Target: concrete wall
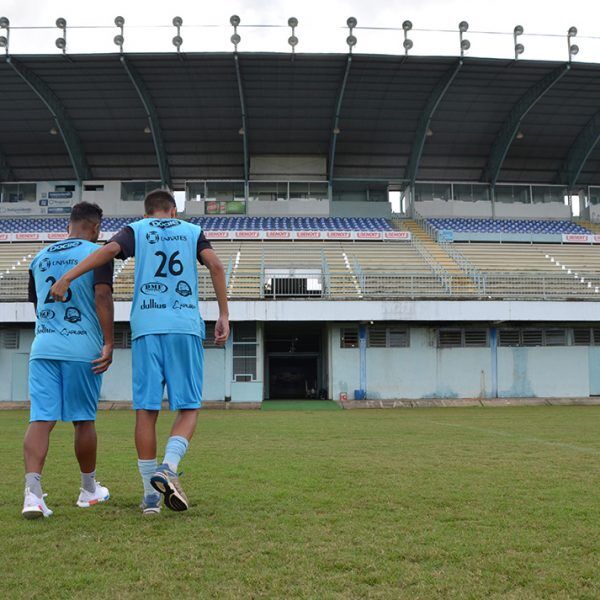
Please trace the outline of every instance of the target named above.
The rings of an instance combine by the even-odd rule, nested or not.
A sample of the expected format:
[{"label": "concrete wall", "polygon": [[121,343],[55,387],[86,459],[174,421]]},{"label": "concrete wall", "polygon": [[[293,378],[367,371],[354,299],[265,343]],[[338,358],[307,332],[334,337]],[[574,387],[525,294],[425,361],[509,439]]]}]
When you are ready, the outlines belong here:
[{"label": "concrete wall", "polygon": [[322,216],[327,217],[330,213],[330,204],[329,200],[305,199],[307,200],[280,200],[276,201],[254,200],[247,201],[247,215],[252,216]]},{"label": "concrete wall", "polygon": [[[424,217],[453,217],[492,218],[492,201],[479,201],[471,202],[454,200],[454,201],[437,200],[415,202],[414,206],[417,213]],[[495,218],[556,218],[571,219],[571,207],[556,202],[527,204],[521,203],[511,203],[495,202]]]},{"label": "concrete wall", "polygon": [[331,216],[344,217],[360,217],[383,218],[388,219],[392,217],[392,210],[390,202],[375,202],[347,201],[335,200],[331,202]]}]

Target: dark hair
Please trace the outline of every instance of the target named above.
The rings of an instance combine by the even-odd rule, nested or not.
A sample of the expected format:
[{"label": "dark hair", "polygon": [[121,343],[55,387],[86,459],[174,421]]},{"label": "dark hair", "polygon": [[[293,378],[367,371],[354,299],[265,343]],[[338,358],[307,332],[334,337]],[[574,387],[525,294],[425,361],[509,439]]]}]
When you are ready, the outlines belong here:
[{"label": "dark hair", "polygon": [[147,193],[144,200],[145,213],[151,215],[158,211],[168,211],[176,206],[175,200],[172,194],[168,190],[162,189],[156,189]]},{"label": "dark hair", "polygon": [[103,215],[102,209],[95,203],[81,202],[72,207],[70,218],[71,223],[86,221],[94,225],[98,224],[101,222]]}]

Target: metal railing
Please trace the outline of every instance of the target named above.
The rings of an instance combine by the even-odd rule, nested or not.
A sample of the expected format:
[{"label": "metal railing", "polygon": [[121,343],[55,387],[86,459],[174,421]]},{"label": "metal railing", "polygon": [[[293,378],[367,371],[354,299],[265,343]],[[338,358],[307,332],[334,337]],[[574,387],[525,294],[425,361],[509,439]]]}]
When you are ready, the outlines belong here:
[{"label": "metal railing", "polygon": [[[498,272],[481,274],[481,287],[470,292],[464,285],[465,276],[447,274],[442,283],[437,275],[432,273],[362,272],[356,277],[348,271],[324,272],[307,278],[271,278],[261,279],[261,272],[237,274],[230,293],[230,300],[252,299],[265,300],[301,298],[335,300],[364,299],[396,300],[409,299],[447,299],[469,298],[481,300],[600,300],[600,294],[596,291],[596,286],[588,287],[574,281],[571,277],[543,272]],[[24,272],[6,275],[0,281],[0,302],[26,302],[28,295],[28,274]],[[114,287],[114,300],[119,301],[131,301],[133,290],[133,273],[118,278]],[[213,300],[215,296],[210,275],[206,273],[198,277],[200,299]],[[357,293],[357,278],[361,293]]]}]

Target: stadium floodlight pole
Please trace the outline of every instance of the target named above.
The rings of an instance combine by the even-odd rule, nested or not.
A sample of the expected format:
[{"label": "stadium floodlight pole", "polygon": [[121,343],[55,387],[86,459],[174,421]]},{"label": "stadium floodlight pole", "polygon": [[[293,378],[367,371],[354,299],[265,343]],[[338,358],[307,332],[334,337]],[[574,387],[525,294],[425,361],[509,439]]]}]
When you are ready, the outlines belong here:
[{"label": "stadium floodlight pole", "polygon": [[354,46],[357,44],[357,39],[353,32],[354,28],[356,28],[357,24],[357,19],[354,17],[349,17],[347,20],[347,26],[349,30],[349,34],[347,38],[346,37],[346,42],[349,48],[349,54],[351,54]]},{"label": "stadium floodlight pole", "polygon": [[62,51],[63,55],[66,54],[67,40],[67,23],[66,19],[62,18],[58,18],[55,24],[58,29],[62,30],[62,37],[57,38],[55,42],[56,47]]},{"label": "stadium floodlight pole", "polygon": [[464,39],[463,34],[468,31],[469,25],[467,21],[461,21],[458,26],[459,31],[460,49],[460,54],[461,58],[464,56],[464,52],[470,49],[470,42],[468,39]]},{"label": "stadium floodlight pole", "polygon": [[183,21],[181,17],[177,16],[173,18],[172,23],[176,30],[176,34],[171,41],[176,48],[178,53],[180,53],[180,50],[183,43],[183,40],[180,34],[181,32],[181,28]]},{"label": "stadium floodlight pole", "polygon": [[298,25],[298,19],[294,17],[288,18],[288,25],[291,29],[291,35],[288,39],[288,43],[292,49],[292,54],[295,54],[295,47],[298,45],[299,41],[298,37],[295,34],[295,29]]},{"label": "stadium floodlight pole", "polygon": [[518,41],[518,37],[524,34],[524,28],[520,25],[516,25],[513,31],[514,48],[515,60],[518,60],[519,56],[524,53],[524,45]]},{"label": "stadium floodlight pole", "polygon": [[10,20],[6,17],[0,17],[0,29],[6,29],[6,36],[0,36],[0,48],[5,48],[5,54],[8,55],[9,53],[10,31]]},{"label": "stadium floodlight pole", "polygon": [[576,37],[578,32],[576,26],[571,26],[567,32],[568,54],[568,59],[570,63],[573,57],[578,54],[579,50],[579,45],[571,43],[571,38]]},{"label": "stadium floodlight pole", "polygon": [[413,25],[410,20],[405,20],[402,24],[403,33],[404,37],[403,46],[406,57],[408,55],[408,51],[413,48],[413,41],[408,38],[408,32],[412,29]]},{"label": "stadium floodlight pole", "polygon": [[123,53],[124,35],[124,27],[125,19],[121,16],[117,16],[114,20],[115,25],[120,29],[120,33],[113,38],[115,45],[119,46],[121,55]]},{"label": "stadium floodlight pole", "polygon": [[237,29],[241,22],[241,18],[237,15],[232,15],[230,18],[230,24],[234,27],[234,32],[230,39],[231,43],[235,46],[234,47],[236,54],[238,46],[241,41],[241,36],[238,34]]}]

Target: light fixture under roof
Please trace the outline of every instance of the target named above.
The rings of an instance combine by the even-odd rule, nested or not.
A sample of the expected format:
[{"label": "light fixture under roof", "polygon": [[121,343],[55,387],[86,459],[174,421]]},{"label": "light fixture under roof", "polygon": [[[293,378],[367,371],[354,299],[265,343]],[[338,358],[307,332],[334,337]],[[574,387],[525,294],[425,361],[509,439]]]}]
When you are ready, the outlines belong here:
[{"label": "light fixture under roof", "polygon": [[57,128],[53,126],[49,131],[50,134],[53,135],[58,135],[58,130]]},{"label": "light fixture under roof", "polygon": [[144,131],[145,134],[150,134],[151,132],[151,127],[150,129],[149,125],[146,125],[143,131]]},{"label": "light fixture under roof", "polygon": [[522,140],[520,139],[523,139],[525,137],[523,132],[522,131],[518,131],[516,135],[516,139]]}]

